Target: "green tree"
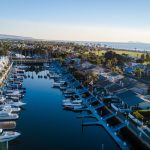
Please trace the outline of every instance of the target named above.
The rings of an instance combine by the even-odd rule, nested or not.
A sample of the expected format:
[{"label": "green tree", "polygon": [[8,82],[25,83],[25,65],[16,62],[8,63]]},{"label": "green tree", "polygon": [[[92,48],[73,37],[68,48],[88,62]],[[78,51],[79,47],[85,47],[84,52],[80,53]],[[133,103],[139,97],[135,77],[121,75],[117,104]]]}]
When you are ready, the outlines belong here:
[{"label": "green tree", "polygon": [[144,70],[140,68],[136,68],[134,71],[135,75],[140,78],[141,78],[143,73],[144,73]]},{"label": "green tree", "polygon": [[146,55],[146,61],[150,61],[150,56],[147,52]]},{"label": "green tree", "polygon": [[145,60],[145,55],[143,54],[141,54],[141,60],[145,61],[143,60]]}]

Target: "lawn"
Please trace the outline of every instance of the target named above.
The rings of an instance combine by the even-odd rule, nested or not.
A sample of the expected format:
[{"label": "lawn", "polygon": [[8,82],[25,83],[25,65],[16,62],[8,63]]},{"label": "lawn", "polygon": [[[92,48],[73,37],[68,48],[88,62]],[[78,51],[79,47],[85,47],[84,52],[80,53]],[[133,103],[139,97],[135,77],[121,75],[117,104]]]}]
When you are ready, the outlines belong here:
[{"label": "lawn", "polygon": [[[116,51],[116,53],[121,55],[122,54],[126,54],[133,57],[140,57],[142,53],[143,54],[145,52],[139,52],[131,51],[117,50],[113,50],[115,53]],[[102,53],[103,53],[107,52],[104,50],[100,50],[102,51],[95,51],[96,56],[97,55],[100,55],[101,57]]]}]

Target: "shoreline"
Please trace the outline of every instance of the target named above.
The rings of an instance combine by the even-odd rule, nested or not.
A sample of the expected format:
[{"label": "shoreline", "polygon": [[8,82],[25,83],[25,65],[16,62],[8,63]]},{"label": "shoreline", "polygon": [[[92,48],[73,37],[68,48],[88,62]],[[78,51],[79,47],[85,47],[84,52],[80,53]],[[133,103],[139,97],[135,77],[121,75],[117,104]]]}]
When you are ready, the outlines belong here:
[{"label": "shoreline", "polygon": [[4,85],[3,84],[3,82],[6,78],[8,74],[12,67],[13,63],[11,63],[6,71],[3,75],[0,80],[0,86]]}]

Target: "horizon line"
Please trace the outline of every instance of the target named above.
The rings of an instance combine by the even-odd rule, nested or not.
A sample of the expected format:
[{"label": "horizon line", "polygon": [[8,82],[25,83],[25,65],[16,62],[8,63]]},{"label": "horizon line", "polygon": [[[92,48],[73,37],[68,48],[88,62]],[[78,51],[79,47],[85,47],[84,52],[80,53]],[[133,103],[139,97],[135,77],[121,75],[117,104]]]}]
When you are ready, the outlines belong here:
[{"label": "horizon line", "polygon": [[18,35],[15,34],[14,36],[14,34],[0,33],[0,35],[9,36],[13,36],[25,38],[31,38],[33,40],[39,40],[44,41],[42,40],[47,41],[54,41],[69,42],[87,42],[102,43],[124,43],[133,44],[131,43],[136,44],[136,43],[139,44],[150,44],[150,42],[135,41],[103,41],[91,40],[93,39],[89,40],[71,40],[65,39],[67,40],[61,39],[51,39],[43,38],[39,38],[32,36],[18,34],[20,35],[16,34]]}]

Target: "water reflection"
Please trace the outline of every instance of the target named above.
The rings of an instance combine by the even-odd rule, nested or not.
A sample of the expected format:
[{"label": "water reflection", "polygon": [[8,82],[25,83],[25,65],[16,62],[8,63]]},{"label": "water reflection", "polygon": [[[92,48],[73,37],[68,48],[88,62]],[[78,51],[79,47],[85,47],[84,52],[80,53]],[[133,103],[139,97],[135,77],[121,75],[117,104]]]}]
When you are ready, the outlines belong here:
[{"label": "water reflection", "polygon": [[[25,95],[24,99],[27,103],[26,109],[20,113],[20,117],[17,121],[17,130],[21,131],[22,135],[17,139],[13,141],[9,142],[9,150],[69,150],[96,150],[101,149],[104,143],[104,150],[107,149],[115,150],[119,148],[118,147],[111,138],[105,131],[102,127],[95,127],[91,126],[87,127],[82,126],[83,122],[87,120],[79,119],[76,116],[80,114],[64,110],[62,106],[62,101],[64,97],[60,90],[52,88],[51,84],[53,83],[53,80],[49,78],[49,71],[41,66],[37,67],[31,67],[27,69],[26,76],[24,80],[24,85],[28,91]],[[8,150],[8,144],[3,143]]]},{"label": "water reflection", "polygon": [[0,142],[0,150],[9,150],[9,146],[8,142]]},{"label": "water reflection", "polygon": [[25,79],[28,78],[34,79],[33,71],[37,76],[39,77],[37,78],[45,78],[45,79],[49,78],[49,71],[47,71],[45,67],[42,65],[38,66],[40,65],[36,66],[28,66],[28,68],[26,70]]}]

